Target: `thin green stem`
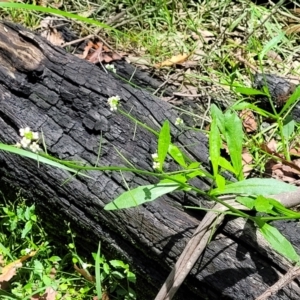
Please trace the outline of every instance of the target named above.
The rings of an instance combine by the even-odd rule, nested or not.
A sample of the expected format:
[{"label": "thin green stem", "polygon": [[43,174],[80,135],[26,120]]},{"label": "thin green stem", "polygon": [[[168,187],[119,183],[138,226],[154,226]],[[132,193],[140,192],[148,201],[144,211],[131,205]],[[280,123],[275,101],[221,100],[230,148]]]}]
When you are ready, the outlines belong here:
[{"label": "thin green stem", "polygon": [[139,121],[132,116],[126,112],[120,109],[118,109],[118,112],[127,117],[135,123],[139,125],[152,133],[157,137],[159,136],[159,133],[143,123]]}]

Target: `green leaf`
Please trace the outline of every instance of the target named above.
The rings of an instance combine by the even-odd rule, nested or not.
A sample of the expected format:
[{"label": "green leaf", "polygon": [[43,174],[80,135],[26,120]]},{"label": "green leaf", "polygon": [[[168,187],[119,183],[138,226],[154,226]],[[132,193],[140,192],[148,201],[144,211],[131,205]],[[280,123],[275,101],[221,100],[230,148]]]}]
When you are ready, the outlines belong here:
[{"label": "green leaf", "polygon": [[242,110],[247,109],[247,108],[252,110],[256,112],[262,116],[267,117],[274,117],[274,115],[260,108],[253,104],[245,102],[239,102],[241,103],[234,104],[232,107],[233,110]]},{"label": "green leaf", "polygon": [[104,273],[108,275],[110,272],[110,267],[108,263],[104,262],[103,265],[103,271],[106,272]]},{"label": "green leaf", "polygon": [[255,89],[253,88],[246,87],[240,86],[238,86],[234,88],[237,93],[240,93],[246,95],[262,95],[267,96],[266,93],[263,92]]},{"label": "green leaf", "polygon": [[222,133],[224,133],[225,129],[224,124],[225,121],[223,112],[214,104],[212,104],[211,109],[211,113],[212,119],[217,121],[218,128],[219,128]]},{"label": "green leaf", "polygon": [[292,210],[285,207],[278,201],[274,199],[268,199],[270,203],[271,204],[272,204],[274,208],[273,210],[282,215],[287,216],[285,217],[296,218],[300,219],[300,213]]},{"label": "green leaf", "polygon": [[220,154],[221,142],[221,138],[219,130],[217,124],[217,119],[213,118],[211,123],[209,135],[209,150],[210,160],[212,165],[213,171],[214,176],[216,177],[218,173],[219,160]]},{"label": "green leaf", "polygon": [[294,132],[295,128],[295,121],[293,120],[291,116],[287,116],[289,117],[285,120],[283,128],[283,134],[285,138],[289,138]]},{"label": "green leaf", "polygon": [[113,275],[116,279],[120,279],[119,280],[124,278],[124,274],[120,273],[122,272],[117,271],[113,271],[112,273],[111,271],[111,275]]},{"label": "green leaf", "polygon": [[170,121],[166,120],[163,125],[159,134],[158,143],[158,161],[160,164],[160,170],[162,170],[164,162],[168,152],[169,146],[171,143],[170,127],[169,122]]},{"label": "green leaf", "polygon": [[136,277],[134,273],[130,271],[127,272],[127,277],[128,281],[133,282],[131,283],[136,283]]},{"label": "green leaf", "polygon": [[254,209],[253,208],[255,204],[255,199],[250,197],[244,197],[238,196],[237,198],[236,196],[236,201],[242,204],[250,209]]},{"label": "green leaf", "polygon": [[258,223],[259,229],[262,234],[264,237],[276,251],[293,262],[297,262],[299,261],[299,257],[292,245],[276,228],[266,223],[260,224]]},{"label": "green leaf", "polygon": [[23,230],[22,231],[21,238],[24,239],[28,233],[29,232],[31,231],[32,227],[32,223],[31,221],[27,221]]},{"label": "green leaf", "polygon": [[42,277],[42,280],[45,286],[50,286],[52,282],[52,279],[48,276],[44,274]]},{"label": "green leaf", "polygon": [[180,186],[179,184],[171,183],[157,183],[159,184],[152,185],[140,186],[132,190],[125,192],[113,201],[107,204],[104,208],[106,210],[113,210],[126,208],[135,207],[144,203],[152,201],[163,195],[171,192],[179,188]]},{"label": "green leaf", "polygon": [[201,163],[197,162],[193,162],[188,165],[188,169],[196,169],[200,167],[201,165]]},{"label": "green leaf", "polygon": [[95,261],[95,268],[96,286],[96,290],[98,299],[102,299],[102,294],[101,277],[102,277],[101,270],[100,266],[101,262],[102,259],[100,255],[101,253],[101,245],[99,241],[98,247],[97,254],[93,254]]},{"label": "green leaf", "polygon": [[258,196],[256,199],[255,203],[255,207],[256,211],[261,212],[270,213],[274,213],[272,212],[273,206],[274,205],[270,204],[269,199],[266,198],[262,196]]},{"label": "green leaf", "polygon": [[187,167],[184,157],[184,156],[181,150],[176,146],[172,144],[169,144],[168,152],[171,156],[179,165],[183,167]]},{"label": "green leaf", "polygon": [[280,42],[282,41],[285,35],[283,32],[282,33],[278,35],[273,38],[265,45],[263,49],[259,55],[259,59],[262,60],[266,54],[267,53],[273,48]]},{"label": "green leaf", "polygon": [[0,150],[3,150],[12,153],[16,154],[33,159],[39,162],[40,163],[44,163],[52,166],[58,168],[68,171],[72,173],[79,174],[82,176],[89,178],[93,178],[89,176],[74,169],[68,167],[58,162],[46,157],[42,156],[43,154],[39,155],[35,153],[26,150],[20,149],[14,146],[4,144],[0,143]]},{"label": "green leaf", "polygon": [[215,179],[217,187],[221,190],[223,189],[224,190],[226,182],[224,177],[219,174],[216,175],[216,181]]},{"label": "green leaf", "polygon": [[112,266],[116,268],[128,269],[129,267],[129,265],[124,263],[123,261],[119,260],[111,260],[109,261]]},{"label": "green leaf", "polygon": [[252,178],[245,180],[226,185],[222,191],[218,188],[211,191],[211,195],[230,194],[238,194],[259,195],[269,195],[282,193],[283,192],[294,191],[298,188],[292,185],[273,179]]},{"label": "green leaf", "polygon": [[236,114],[229,111],[227,111],[224,116],[225,118],[225,136],[230,156],[232,164],[235,170],[235,173],[239,180],[242,180],[244,177],[242,171],[242,155],[243,139],[244,135],[243,130],[242,123],[240,119]]},{"label": "green leaf", "polygon": [[235,170],[228,160],[227,161],[224,157],[220,156],[219,161],[219,166],[235,174]]}]

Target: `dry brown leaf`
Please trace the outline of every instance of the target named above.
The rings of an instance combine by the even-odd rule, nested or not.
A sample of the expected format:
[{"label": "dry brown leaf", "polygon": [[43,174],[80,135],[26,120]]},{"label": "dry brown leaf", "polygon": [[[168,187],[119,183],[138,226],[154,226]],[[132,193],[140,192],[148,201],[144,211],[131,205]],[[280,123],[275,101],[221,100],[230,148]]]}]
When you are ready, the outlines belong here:
[{"label": "dry brown leaf", "polygon": [[267,146],[270,152],[271,150],[271,153],[273,153],[277,152],[277,143],[275,139],[274,138],[272,139],[268,142]]},{"label": "dry brown leaf", "polygon": [[55,19],[52,17],[45,17],[40,23],[40,25],[43,30],[41,33],[41,36],[45,38],[52,44],[58,46],[60,46],[65,43],[65,42],[60,32],[58,32],[56,28],[53,27],[53,26]]},{"label": "dry brown leaf", "polygon": [[243,173],[245,177],[247,177],[253,169],[253,166],[251,165],[253,162],[253,157],[250,153],[245,150],[244,151],[242,154],[242,159]]},{"label": "dry brown leaf", "polygon": [[156,68],[165,67],[165,66],[168,67],[172,66],[176,64],[182,63],[187,60],[187,59],[189,56],[190,55],[185,53],[183,54],[176,55],[160,63],[158,63],[154,65]]},{"label": "dry brown leaf", "polygon": [[274,61],[278,62],[282,62],[282,59],[279,54],[272,50],[271,50],[267,52],[266,56]]},{"label": "dry brown leaf", "polygon": [[104,292],[102,295],[102,300],[110,300],[109,296],[107,292]]},{"label": "dry brown leaf", "polygon": [[95,277],[89,274],[89,272],[85,269],[83,269],[79,268],[75,263],[74,265],[74,269],[79,273],[87,280],[91,282],[95,282]]},{"label": "dry brown leaf", "polygon": [[43,295],[41,295],[37,294],[32,296],[31,299],[32,300],[55,300],[57,293],[58,295],[57,291],[56,291],[51,287],[47,287]]},{"label": "dry brown leaf", "polygon": [[13,277],[16,275],[16,270],[21,267],[22,267],[22,263],[17,261],[16,263],[12,263],[8,265],[10,267],[5,269],[5,272],[2,272],[1,276],[0,274],[0,289],[4,290],[7,289],[8,285],[8,281]]},{"label": "dry brown leaf", "polygon": [[89,40],[86,46],[85,45],[84,52],[81,54],[74,54],[78,57],[83,59],[87,59],[85,58],[87,57],[89,53],[91,48],[93,47],[93,43],[90,41]]},{"label": "dry brown leaf", "polygon": [[243,125],[247,133],[255,132],[256,131],[258,126],[253,113],[251,110],[242,110],[239,115],[242,120],[243,120]]},{"label": "dry brown leaf", "polygon": [[[299,175],[299,172],[290,167],[285,165],[280,162],[275,162],[274,160],[270,162],[269,161],[267,167],[269,170],[271,174],[272,178],[273,178],[286,182],[290,183],[294,183],[297,179],[297,174],[298,173]],[[295,172],[292,171],[296,171],[297,173],[295,173]]]},{"label": "dry brown leaf", "polygon": [[81,56],[77,56],[87,60],[92,63],[96,64],[99,62],[103,62],[103,61],[107,63],[118,60],[122,59],[122,56],[112,51],[106,46],[102,43],[100,42],[94,43],[90,40],[84,50],[83,54]]},{"label": "dry brown leaf", "polygon": [[294,148],[290,150],[290,155],[299,156],[300,156],[300,149],[298,148],[299,149]]},{"label": "dry brown leaf", "polygon": [[4,274],[10,270],[10,269],[16,265],[19,265],[17,264],[21,263],[21,266],[23,262],[29,258],[34,256],[37,252],[38,251],[33,251],[31,252],[27,255],[23,256],[19,259],[7,265],[3,268],[2,269],[2,274]]},{"label": "dry brown leaf", "polygon": [[295,24],[290,26],[289,26],[286,28],[285,29],[286,34],[289,34],[296,33],[300,32],[300,24]]}]

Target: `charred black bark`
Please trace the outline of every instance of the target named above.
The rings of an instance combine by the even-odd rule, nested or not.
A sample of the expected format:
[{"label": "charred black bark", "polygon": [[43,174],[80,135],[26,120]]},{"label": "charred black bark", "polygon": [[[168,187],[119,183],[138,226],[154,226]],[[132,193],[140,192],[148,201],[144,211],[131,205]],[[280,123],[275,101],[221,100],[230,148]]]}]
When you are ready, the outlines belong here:
[{"label": "charred black bark", "polygon": [[[259,96],[256,98],[260,101],[260,105],[265,109],[272,111],[270,101],[272,101],[275,109],[278,111],[280,111],[289,98],[294,92],[296,88],[296,85],[290,82],[286,79],[282,77],[276,75],[270,74],[256,74],[254,78],[254,85],[255,89],[264,90],[265,87],[270,94],[270,99],[267,97]],[[290,113],[295,121],[300,122],[300,105],[298,102]]]},{"label": "charred black bark", "polygon": [[[208,165],[207,138],[200,133],[188,132],[181,135],[174,125],[177,114],[173,107],[144,91],[135,89],[95,66],[71,55],[59,48],[51,46],[43,39],[21,27],[0,22],[0,141],[14,145],[19,139],[19,128],[29,126],[36,131],[43,131],[48,153],[62,159],[79,161],[94,166],[98,161],[99,144],[101,139],[101,155],[98,165],[127,165],[115,149],[119,150],[126,159],[136,167],[145,170],[152,170],[151,154],[156,151],[156,137],[121,114],[110,112],[106,99],[117,94],[121,97],[122,109],[129,112],[140,121],[157,130],[164,120],[168,119],[179,145],[185,145],[187,153],[191,158]],[[103,206],[127,189],[119,172],[88,172],[92,179],[77,176],[62,186],[62,182],[71,176],[65,171],[45,165],[38,166],[35,161],[0,151],[0,171],[1,181],[22,188],[26,196],[35,201],[43,219],[60,237],[63,220],[70,221],[83,247],[94,252],[100,240],[104,251],[126,259],[136,270],[138,277],[138,299],[152,299],[155,295],[198,224],[203,213],[191,214],[182,207],[182,203],[208,204],[200,196],[178,192],[137,208],[110,212],[103,210]],[[237,221],[230,221],[212,241],[181,289],[177,299],[253,299],[278,279],[283,270],[288,268],[288,263],[256,241],[255,231],[250,226],[245,232]],[[153,178],[130,173],[122,173],[130,188],[157,181]],[[275,299],[299,299],[299,290],[295,283],[291,288],[284,289]],[[205,181],[196,180],[195,185],[204,190],[208,189]]]}]

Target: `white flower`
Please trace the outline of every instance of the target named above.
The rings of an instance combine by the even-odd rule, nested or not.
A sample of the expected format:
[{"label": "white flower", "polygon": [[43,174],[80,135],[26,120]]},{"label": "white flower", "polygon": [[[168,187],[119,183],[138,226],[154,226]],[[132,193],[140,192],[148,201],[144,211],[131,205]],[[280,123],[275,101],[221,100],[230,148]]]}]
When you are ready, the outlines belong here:
[{"label": "white flower", "polygon": [[81,264],[82,268],[86,270],[87,268],[93,266],[90,264],[86,264],[88,263],[81,262]]},{"label": "white flower", "polygon": [[175,125],[178,126],[183,126],[184,125],[184,121],[180,118],[178,118],[180,117],[176,118]]},{"label": "white flower", "polygon": [[27,248],[24,250],[25,254],[29,254],[31,251],[31,249],[29,248]]},{"label": "white flower", "polygon": [[34,140],[38,140],[39,138],[39,133],[37,132],[32,132],[32,139]]},{"label": "white flower", "polygon": [[153,160],[157,160],[158,158],[158,154],[156,153],[154,153],[151,155]]},{"label": "white flower", "polygon": [[110,107],[111,112],[112,111],[116,111],[117,109],[118,103],[119,105],[120,98],[117,94],[116,96],[111,96],[113,97],[108,98],[108,103]]},{"label": "white flower", "polygon": [[155,162],[154,160],[153,165],[153,169],[160,169],[160,163],[159,162]]},{"label": "white flower", "polygon": [[30,145],[31,141],[31,140],[25,137],[24,136],[21,140],[20,144],[21,144],[23,148],[26,148]]},{"label": "white flower", "polygon": [[15,145],[15,147],[20,148],[22,147],[21,143],[19,142],[18,141]]},{"label": "white flower", "polygon": [[104,67],[106,67],[106,69],[114,73],[116,73],[116,70],[114,65],[112,64],[108,64]]},{"label": "white flower", "polygon": [[26,134],[31,132],[30,127],[26,127],[24,128],[20,128],[19,133],[20,131],[20,136],[24,137],[25,135]]},{"label": "white flower", "polygon": [[40,151],[40,149],[39,145],[35,142],[34,142],[28,147],[32,150],[31,151],[36,153],[36,152]]}]

